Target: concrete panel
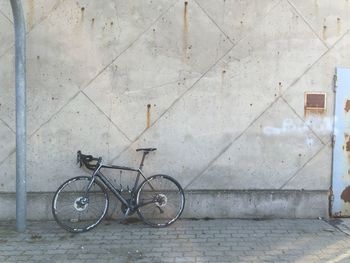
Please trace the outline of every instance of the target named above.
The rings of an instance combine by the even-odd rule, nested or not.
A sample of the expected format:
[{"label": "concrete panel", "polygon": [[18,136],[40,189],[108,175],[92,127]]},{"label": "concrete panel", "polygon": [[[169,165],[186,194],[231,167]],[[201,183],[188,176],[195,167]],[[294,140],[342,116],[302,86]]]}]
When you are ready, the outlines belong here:
[{"label": "concrete panel", "polygon": [[212,0],[195,0],[199,4],[225,33],[225,34],[229,36],[230,40],[236,43],[249,34],[261,21],[281,0],[267,0],[263,1],[255,0],[251,1],[229,0],[222,1]]},{"label": "concrete panel", "polygon": [[[157,124],[141,136],[132,148],[144,145],[159,147],[159,152],[150,159],[150,171],[166,172],[176,176],[186,186],[191,180],[199,174],[227,147],[230,142],[244,131],[295,79],[324,52],[325,47],[288,5],[282,4],[273,10],[251,35],[241,42],[221,61],[213,68],[182,98],[165,114]],[[125,153],[125,157],[118,159],[125,161],[132,158],[130,153]],[[271,31],[271,25],[278,25],[277,32]],[[308,147],[303,143],[301,151],[308,151]],[[294,114],[289,111],[285,113],[295,119]],[[301,45],[305,48],[302,52],[297,46]],[[226,165],[230,166],[233,162],[226,160]],[[271,161],[270,166],[274,166]],[[298,136],[295,140],[299,141]]]},{"label": "concrete panel", "polygon": [[274,105],[270,108],[221,156],[216,160],[204,174],[196,179],[192,184],[188,186],[188,189],[278,189],[318,151],[322,148],[322,144],[318,138],[308,129],[299,129],[299,127],[303,127],[303,123],[280,98]]},{"label": "concrete panel", "polygon": [[331,0],[313,1],[294,0],[290,0],[290,1],[302,15],[322,40],[329,46],[333,45],[336,41],[340,39],[343,34],[347,32],[350,28],[350,16],[349,18],[350,3],[346,0],[339,0],[335,2]]},{"label": "concrete panel", "polygon": [[[14,54],[7,54],[0,58],[0,68],[1,72],[0,77],[0,95],[1,93],[0,100],[0,119],[6,123],[12,130],[15,130],[15,75],[14,71],[15,67],[14,62]],[[14,48],[10,49],[14,52]]]},{"label": "concrete panel", "polygon": [[1,1],[0,4],[0,12],[3,16],[4,15],[12,24],[13,18],[11,7],[10,1]]},{"label": "concrete panel", "polygon": [[14,27],[12,23],[3,15],[0,12],[0,30],[1,28],[0,34],[1,38],[0,47],[0,58],[14,43]]},{"label": "concrete panel", "polygon": [[[163,114],[174,101],[179,97],[214,63],[229,49],[232,45],[220,31],[193,1],[185,5],[180,1],[164,16],[148,30],[146,34],[122,55],[84,91],[102,110],[108,116],[133,140]],[[149,104],[149,115],[147,113]]]},{"label": "concrete panel", "polygon": [[[28,134],[29,136],[44,123],[48,121],[51,117],[71,99],[79,90],[76,84],[71,80],[73,73],[69,67],[63,68],[57,72],[58,63],[63,63],[64,58],[60,59],[53,53],[49,53],[43,52],[45,44],[41,43],[34,47],[29,44],[28,51],[27,62],[30,66],[27,71],[27,112]],[[0,88],[1,93],[0,102],[1,104],[0,117],[15,131],[15,110],[14,57],[14,50],[12,50],[0,59],[0,65],[8,65],[4,67],[0,76]]]},{"label": "concrete panel", "polygon": [[[64,67],[69,69],[74,72],[72,80],[79,86],[86,84],[127,47],[146,29],[164,12],[170,7],[172,1],[150,1],[144,4],[138,1],[132,3],[124,1],[109,1],[108,3],[95,1],[64,1],[48,18],[45,22],[37,26],[31,34],[32,39],[36,39],[35,43],[46,43],[50,49],[45,52],[53,53],[61,59],[68,59],[61,61],[57,71]],[[49,26],[50,28],[49,32],[46,31]]]},{"label": "concrete panel", "polygon": [[10,153],[14,151],[15,147],[15,136],[14,131],[11,130],[4,122],[0,120],[0,162],[7,158]]},{"label": "concrete panel", "polygon": [[[90,81],[96,74],[128,45],[137,38],[140,33],[155,20],[170,4],[164,1],[154,1],[144,6],[139,3],[130,4],[126,2],[114,3],[99,6],[97,2],[75,2],[68,1],[58,6],[45,21],[36,27],[29,36],[28,41],[27,62],[30,67],[28,67],[28,129],[30,134],[36,130],[63,106],[78,91],[78,87]],[[1,99],[4,110],[0,113],[0,117],[14,129],[14,99],[7,89],[12,89],[14,77],[14,71],[12,67],[8,67],[3,70],[0,78],[1,88],[5,88]],[[1,65],[12,65],[14,51],[12,51],[0,60]],[[143,14],[148,11],[152,16],[148,17]],[[126,30],[122,30],[125,26]]]},{"label": "concrete panel", "polygon": [[[346,34],[335,46],[316,63],[293,85],[282,95],[288,103],[295,111],[298,115],[304,119],[306,124],[322,139],[324,143],[328,143],[331,139],[333,127],[334,105],[333,79],[335,72],[335,66],[350,67],[350,52],[349,48],[350,40],[350,34]],[[304,92],[325,92],[327,97],[326,111],[322,113],[307,114],[304,110]]]},{"label": "concrete panel", "polygon": [[[41,22],[65,0],[23,0],[22,3],[26,24],[26,28],[27,32],[31,31],[35,25]],[[0,9],[3,14],[12,22],[13,20],[13,16],[11,7],[10,0],[5,0],[0,2]]]},{"label": "concrete panel", "polygon": [[[41,129],[35,133],[29,142],[28,149],[28,191],[54,191],[65,180],[71,177],[86,174],[76,164],[76,151],[80,149],[84,153],[103,157],[107,162],[110,156],[117,155],[127,146],[129,142],[118,130],[83,94],[79,94],[75,99],[68,104],[61,112],[54,117]],[[3,172],[0,183],[0,191],[5,192],[10,192],[14,190],[15,180],[15,175],[14,171],[15,163],[15,157],[14,154],[0,167]]]},{"label": "concrete panel", "polygon": [[[9,17],[10,13],[10,1],[6,2],[7,1],[3,1],[1,2],[0,3],[0,15],[1,15],[5,18],[11,23],[13,23],[12,19]],[[7,9],[8,7],[8,11]],[[11,14],[12,16],[12,13]]]},{"label": "concrete panel", "polygon": [[23,3],[23,7],[25,15],[26,23],[26,29],[28,32],[32,30],[37,24],[41,22],[49,16],[52,12],[56,10],[61,3],[66,0],[25,0],[27,1],[22,1]]},{"label": "concrete panel", "polygon": [[293,189],[316,190],[329,190],[331,185],[332,163],[332,149],[331,145],[327,145],[311,160],[303,167],[292,177],[290,181],[286,182],[285,186],[282,187],[282,189]]}]

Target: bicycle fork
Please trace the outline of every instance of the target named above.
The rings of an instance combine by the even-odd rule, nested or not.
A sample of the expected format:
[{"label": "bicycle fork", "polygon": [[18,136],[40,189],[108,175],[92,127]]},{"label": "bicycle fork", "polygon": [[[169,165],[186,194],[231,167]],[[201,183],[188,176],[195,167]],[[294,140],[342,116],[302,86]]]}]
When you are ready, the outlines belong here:
[{"label": "bicycle fork", "polygon": [[84,194],[80,200],[78,202],[77,200],[77,205],[83,207],[87,204],[89,203],[89,199],[88,194],[96,178],[96,174],[97,174],[101,167],[101,163],[100,165],[101,159],[100,157],[97,164],[97,167],[93,173],[92,178],[87,187]]}]

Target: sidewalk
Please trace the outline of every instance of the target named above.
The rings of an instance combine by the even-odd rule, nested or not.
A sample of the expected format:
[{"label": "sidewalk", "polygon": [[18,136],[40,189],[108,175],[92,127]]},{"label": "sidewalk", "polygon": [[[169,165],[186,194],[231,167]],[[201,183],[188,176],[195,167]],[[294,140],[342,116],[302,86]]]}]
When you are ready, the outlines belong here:
[{"label": "sidewalk", "polygon": [[[350,236],[323,220],[293,220],[280,219],[276,220],[180,220],[170,227],[161,229],[151,228],[139,222],[126,224],[122,224],[114,221],[105,221],[90,232],[74,235],[63,230],[54,222],[29,222],[26,233],[20,234],[15,231],[15,222],[0,222],[0,262],[75,262],[79,263],[88,262],[94,263],[99,262],[128,263],[135,262],[143,263],[178,262],[208,262],[212,263],[229,262],[350,262]],[[334,221],[338,226],[340,221]],[[341,224],[344,229],[346,224]]]}]

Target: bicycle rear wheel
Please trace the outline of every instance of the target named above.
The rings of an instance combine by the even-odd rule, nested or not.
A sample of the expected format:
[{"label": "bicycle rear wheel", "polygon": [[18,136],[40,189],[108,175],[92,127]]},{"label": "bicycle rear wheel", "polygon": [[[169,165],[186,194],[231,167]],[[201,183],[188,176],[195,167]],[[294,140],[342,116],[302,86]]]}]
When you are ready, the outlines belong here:
[{"label": "bicycle rear wheel", "polygon": [[79,176],[70,179],[65,182],[59,187],[54,196],[52,203],[52,212],[55,220],[60,226],[69,231],[75,233],[87,231],[97,226],[105,216],[108,209],[109,202],[108,193],[101,183],[95,180],[92,184],[90,189],[85,196],[86,190],[90,183],[92,178],[85,176]]},{"label": "bicycle rear wheel", "polygon": [[184,192],[180,184],[176,180],[169,176],[165,175],[155,175],[150,177],[141,184],[136,195],[136,203],[138,207],[137,212],[140,217],[145,223],[155,227],[165,227],[175,222],[180,216],[183,211],[185,203],[185,199]]}]

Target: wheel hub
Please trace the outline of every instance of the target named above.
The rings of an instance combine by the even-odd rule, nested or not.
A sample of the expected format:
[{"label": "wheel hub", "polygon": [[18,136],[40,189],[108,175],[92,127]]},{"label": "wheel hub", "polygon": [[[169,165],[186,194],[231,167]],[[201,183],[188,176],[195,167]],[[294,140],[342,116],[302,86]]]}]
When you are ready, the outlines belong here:
[{"label": "wheel hub", "polygon": [[167,199],[166,195],[162,194],[158,194],[155,199],[157,200],[155,202],[156,206],[160,207],[164,207],[167,203]]},{"label": "wheel hub", "polygon": [[88,198],[80,197],[78,197],[74,202],[74,208],[78,211],[84,211],[88,206]]}]

